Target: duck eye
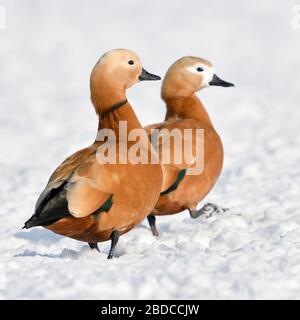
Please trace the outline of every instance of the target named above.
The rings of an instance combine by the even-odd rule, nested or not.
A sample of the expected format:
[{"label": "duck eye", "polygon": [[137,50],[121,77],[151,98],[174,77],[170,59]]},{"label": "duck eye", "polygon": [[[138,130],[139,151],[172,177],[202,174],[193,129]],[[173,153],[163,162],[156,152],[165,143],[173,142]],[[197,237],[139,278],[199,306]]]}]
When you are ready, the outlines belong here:
[{"label": "duck eye", "polygon": [[133,65],[134,63],[134,61],[133,60],[129,60],[128,63],[129,65]]},{"label": "duck eye", "polygon": [[203,70],[203,68],[199,67],[197,69],[198,72],[202,72]]}]

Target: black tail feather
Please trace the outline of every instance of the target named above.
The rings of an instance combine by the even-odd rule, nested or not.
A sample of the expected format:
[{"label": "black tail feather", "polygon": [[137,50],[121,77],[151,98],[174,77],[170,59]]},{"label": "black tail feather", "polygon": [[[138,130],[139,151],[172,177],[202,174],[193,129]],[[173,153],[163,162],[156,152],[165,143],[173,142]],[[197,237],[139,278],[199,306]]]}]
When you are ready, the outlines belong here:
[{"label": "black tail feather", "polygon": [[23,229],[27,229],[38,226],[47,226],[54,223],[64,217],[71,216],[69,212],[69,211],[65,212],[61,212],[51,213],[51,215],[43,215],[38,217],[34,215],[27,221],[25,223]]}]

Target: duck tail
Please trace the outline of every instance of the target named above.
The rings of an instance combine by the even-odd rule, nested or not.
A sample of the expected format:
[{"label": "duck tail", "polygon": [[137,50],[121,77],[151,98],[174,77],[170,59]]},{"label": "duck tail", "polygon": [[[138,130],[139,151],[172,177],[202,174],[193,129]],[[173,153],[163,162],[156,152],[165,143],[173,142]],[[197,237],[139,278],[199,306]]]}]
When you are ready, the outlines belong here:
[{"label": "duck tail", "polygon": [[28,229],[33,227],[36,226],[36,220],[37,220],[35,215],[34,214],[31,218],[26,221],[22,229]]},{"label": "duck tail", "polygon": [[29,229],[33,227],[42,226],[47,226],[56,222],[62,218],[71,216],[69,212],[67,211],[59,211],[61,212],[57,212],[50,214],[52,215],[43,215],[39,216],[33,215],[30,219],[26,221],[23,227],[23,229]]},{"label": "duck tail", "polygon": [[59,219],[50,218],[49,220],[49,217],[37,217],[33,215],[30,219],[26,221],[22,229],[29,229],[33,227],[44,226],[46,226],[52,224],[52,223],[57,221]]}]

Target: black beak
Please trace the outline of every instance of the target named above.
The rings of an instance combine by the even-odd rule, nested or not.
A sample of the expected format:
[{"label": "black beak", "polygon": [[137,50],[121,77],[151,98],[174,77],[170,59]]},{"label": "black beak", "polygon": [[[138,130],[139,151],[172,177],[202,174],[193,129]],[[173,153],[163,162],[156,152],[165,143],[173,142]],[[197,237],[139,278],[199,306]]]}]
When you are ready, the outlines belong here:
[{"label": "black beak", "polygon": [[161,77],[150,73],[143,68],[142,67],[142,72],[139,77],[140,82],[141,81],[148,80],[161,80]]},{"label": "black beak", "polygon": [[234,84],[233,84],[229,82],[227,82],[221,79],[215,74],[214,74],[213,78],[209,83],[209,85],[214,86],[230,87],[234,87]]}]

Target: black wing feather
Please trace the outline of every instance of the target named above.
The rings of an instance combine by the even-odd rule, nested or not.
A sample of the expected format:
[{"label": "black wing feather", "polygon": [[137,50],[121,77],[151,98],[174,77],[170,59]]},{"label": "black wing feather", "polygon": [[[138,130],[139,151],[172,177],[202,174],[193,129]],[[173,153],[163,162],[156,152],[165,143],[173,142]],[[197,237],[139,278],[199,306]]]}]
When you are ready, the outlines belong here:
[{"label": "black wing feather", "polygon": [[[68,186],[68,182],[66,181],[61,185],[57,188],[53,188],[42,201],[36,209],[35,213],[29,220],[25,222],[24,228],[28,229],[32,227],[39,226],[46,226],[54,223],[64,217],[72,216],[69,211],[68,207],[68,203],[66,197]],[[104,211],[108,212],[113,204],[113,195],[112,195],[92,214],[95,216]]]},{"label": "black wing feather", "polygon": [[46,226],[56,222],[60,219],[67,216],[71,216],[71,215],[68,209],[68,203],[66,198],[67,186],[67,181],[61,185],[57,188],[53,188],[47,195],[39,205],[36,209],[35,213],[29,220],[25,222],[24,228],[28,229],[32,227],[39,226]]}]

